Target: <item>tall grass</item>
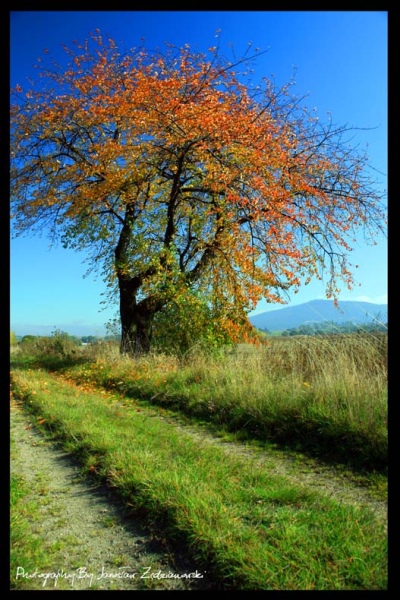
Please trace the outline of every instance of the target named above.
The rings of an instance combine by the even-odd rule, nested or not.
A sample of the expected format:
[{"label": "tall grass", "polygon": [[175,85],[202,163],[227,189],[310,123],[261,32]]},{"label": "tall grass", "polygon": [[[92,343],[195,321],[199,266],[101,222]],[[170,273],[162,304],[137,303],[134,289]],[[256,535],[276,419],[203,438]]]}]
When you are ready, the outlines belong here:
[{"label": "tall grass", "polygon": [[[387,463],[387,335],[351,334],[321,337],[272,338],[266,347],[243,346],[212,356],[196,349],[182,357],[154,354],[139,357],[134,360],[120,357],[116,346],[108,345],[90,348],[77,364],[52,363],[53,368],[63,367],[66,374],[81,384],[99,385],[135,398],[141,398],[223,426],[241,435],[271,440],[332,460],[345,462],[361,468],[385,470]],[[48,357],[42,364],[50,364]]]}]

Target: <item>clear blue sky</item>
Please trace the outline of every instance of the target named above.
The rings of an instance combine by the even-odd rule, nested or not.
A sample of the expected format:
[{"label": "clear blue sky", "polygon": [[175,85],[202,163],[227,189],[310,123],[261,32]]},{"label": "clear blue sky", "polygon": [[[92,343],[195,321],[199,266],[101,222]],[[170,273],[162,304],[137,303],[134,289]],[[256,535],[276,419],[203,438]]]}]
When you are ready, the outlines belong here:
[{"label": "clear blue sky", "polygon": [[[270,49],[258,61],[253,77],[254,82],[273,75],[278,85],[288,82],[296,66],[296,85],[294,91],[297,95],[309,94],[305,102],[310,108],[316,107],[319,118],[325,120],[327,111],[331,111],[333,122],[374,129],[356,132],[353,143],[368,144],[368,153],[381,189],[387,189],[387,48],[388,13],[384,11],[281,11],[165,11],[14,11],[10,13],[11,67],[11,85],[25,85],[27,76],[35,76],[34,63],[46,47],[56,59],[65,60],[61,44],[70,45],[74,39],[82,42],[95,27],[110,35],[120,46],[128,48],[139,45],[142,37],[149,48],[162,47],[165,41],[179,46],[187,43],[201,51],[215,44],[215,31],[221,29],[220,40],[221,52],[230,54],[232,43],[237,55],[242,55],[250,41],[261,50]],[[43,333],[58,327],[73,333],[101,333],[105,323],[116,315],[118,304],[101,310],[105,283],[92,277],[82,278],[86,271],[83,255],[60,247],[49,250],[49,239],[28,237],[11,240],[11,327],[16,334]],[[361,237],[352,255],[352,262],[359,265],[355,275],[360,285],[351,292],[344,290],[340,299],[387,303],[387,239],[377,238],[377,246],[366,246]],[[287,305],[293,305],[324,297],[324,284],[314,282],[303,288]],[[261,303],[255,313],[282,307]]]}]

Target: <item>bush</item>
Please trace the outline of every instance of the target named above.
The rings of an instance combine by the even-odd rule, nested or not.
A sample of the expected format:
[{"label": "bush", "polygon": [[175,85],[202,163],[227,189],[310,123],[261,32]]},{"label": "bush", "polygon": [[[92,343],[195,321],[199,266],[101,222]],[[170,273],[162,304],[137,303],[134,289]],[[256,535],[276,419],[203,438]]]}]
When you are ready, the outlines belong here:
[{"label": "bush", "polygon": [[183,354],[195,347],[211,351],[232,342],[219,324],[220,318],[201,297],[195,294],[189,294],[178,302],[171,302],[161,311],[157,314],[154,323],[153,348],[162,352]]},{"label": "bush", "polygon": [[24,336],[21,342],[21,348],[24,352],[34,356],[55,356],[63,358],[71,358],[76,352],[77,347],[80,345],[80,341],[67,333],[57,329],[49,336],[34,336],[30,335]]}]

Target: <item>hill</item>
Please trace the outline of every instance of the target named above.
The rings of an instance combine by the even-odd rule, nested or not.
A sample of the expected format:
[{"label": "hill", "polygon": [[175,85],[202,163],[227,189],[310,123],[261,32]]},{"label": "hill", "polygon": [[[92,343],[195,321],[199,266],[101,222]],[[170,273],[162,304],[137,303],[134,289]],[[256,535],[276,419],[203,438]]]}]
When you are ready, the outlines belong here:
[{"label": "hill", "polygon": [[255,316],[249,317],[250,322],[259,329],[266,329],[270,331],[284,330],[298,327],[306,323],[311,323],[324,322],[328,321],[338,323],[350,322],[357,324],[371,323],[376,318],[386,323],[388,308],[387,304],[377,304],[365,302],[349,301],[345,301],[339,302],[339,308],[335,307],[332,301],[328,300],[314,300],[309,302],[298,305],[265,312]]}]

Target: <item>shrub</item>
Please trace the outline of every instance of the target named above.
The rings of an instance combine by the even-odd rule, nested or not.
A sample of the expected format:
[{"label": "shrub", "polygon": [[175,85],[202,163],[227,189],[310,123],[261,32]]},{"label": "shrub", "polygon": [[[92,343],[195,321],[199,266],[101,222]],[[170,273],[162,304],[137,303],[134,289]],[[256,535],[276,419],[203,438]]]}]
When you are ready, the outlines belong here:
[{"label": "shrub", "polygon": [[21,342],[21,348],[24,352],[34,356],[55,356],[63,358],[69,358],[76,353],[76,349],[80,344],[79,340],[65,332],[56,329],[50,336],[34,336],[30,335],[24,336]]}]

